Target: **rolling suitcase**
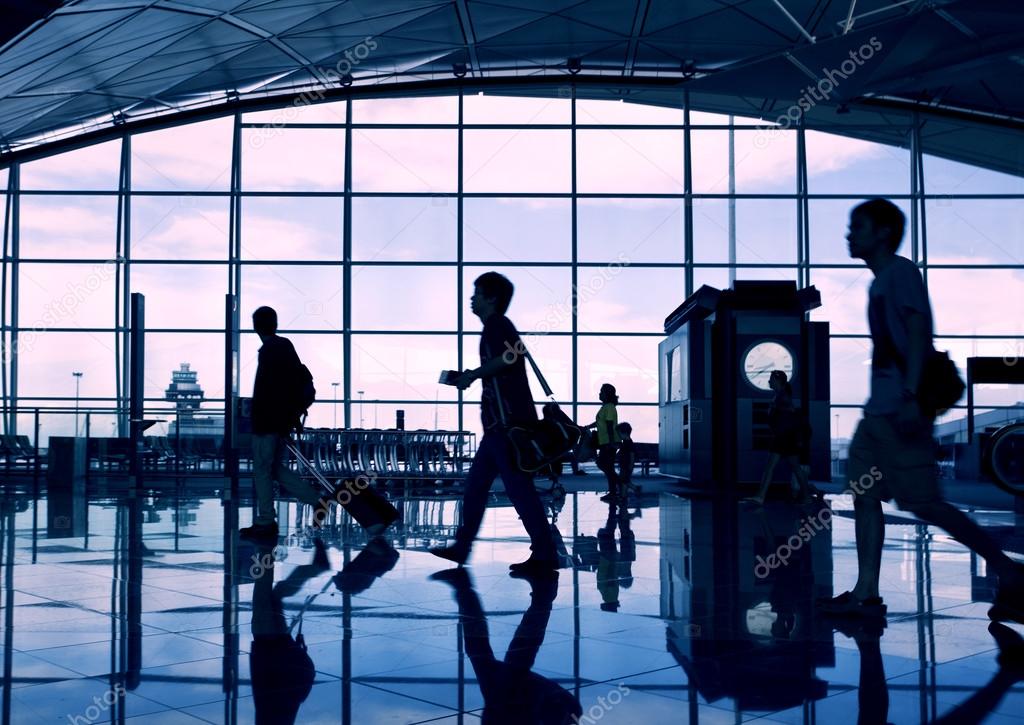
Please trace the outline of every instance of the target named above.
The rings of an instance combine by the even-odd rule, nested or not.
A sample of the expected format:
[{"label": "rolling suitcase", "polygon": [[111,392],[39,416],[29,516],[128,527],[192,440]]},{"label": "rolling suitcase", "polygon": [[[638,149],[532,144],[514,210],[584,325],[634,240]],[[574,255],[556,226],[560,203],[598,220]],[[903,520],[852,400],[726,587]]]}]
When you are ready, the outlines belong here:
[{"label": "rolling suitcase", "polygon": [[399,518],[399,511],[385,498],[372,488],[372,484],[361,487],[332,484],[298,448],[291,440],[287,445],[288,450],[294,455],[300,466],[308,470],[324,492],[327,499],[339,504],[351,515],[353,519],[371,534],[376,535],[381,533]]}]

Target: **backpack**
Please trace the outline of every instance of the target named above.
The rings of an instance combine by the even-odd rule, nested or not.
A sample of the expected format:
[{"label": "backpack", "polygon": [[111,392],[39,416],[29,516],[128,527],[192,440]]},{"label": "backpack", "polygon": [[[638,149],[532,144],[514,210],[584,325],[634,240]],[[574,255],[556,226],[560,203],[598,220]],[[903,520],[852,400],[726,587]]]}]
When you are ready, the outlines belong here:
[{"label": "backpack", "polygon": [[295,370],[294,376],[291,382],[291,399],[297,420],[297,429],[301,431],[310,407],[314,401],[316,392],[312,375],[308,368],[300,362]]}]

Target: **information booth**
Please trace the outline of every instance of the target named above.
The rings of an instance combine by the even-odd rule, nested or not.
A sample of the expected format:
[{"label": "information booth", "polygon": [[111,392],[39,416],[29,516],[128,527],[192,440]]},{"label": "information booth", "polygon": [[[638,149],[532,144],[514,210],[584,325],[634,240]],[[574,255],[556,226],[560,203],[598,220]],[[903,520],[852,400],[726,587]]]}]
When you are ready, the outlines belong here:
[{"label": "information booth", "polygon": [[[813,286],[798,290],[795,283],[786,281],[737,281],[731,291],[702,286],[665,320],[666,338],[659,344],[659,444],[660,472],[688,479],[694,484],[725,488],[759,481],[767,461],[770,438],[768,416],[772,395],[768,382],[772,370],[782,370],[789,376],[799,417],[810,433],[806,459],[812,479],[831,480],[829,413],[829,323],[808,321],[807,312],[820,306],[820,294]],[[791,475],[787,466],[776,467],[777,480]]]}]

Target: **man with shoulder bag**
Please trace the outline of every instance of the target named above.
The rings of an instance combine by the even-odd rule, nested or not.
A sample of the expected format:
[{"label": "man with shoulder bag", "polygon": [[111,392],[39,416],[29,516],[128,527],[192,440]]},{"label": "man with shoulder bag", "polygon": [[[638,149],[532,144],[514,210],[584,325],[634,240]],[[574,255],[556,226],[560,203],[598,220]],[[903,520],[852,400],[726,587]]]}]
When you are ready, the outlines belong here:
[{"label": "man with shoulder bag", "polygon": [[851,212],[847,237],[851,257],[862,259],[875,276],[869,291],[868,317],[873,347],[870,397],[850,445],[847,475],[854,498],[858,572],[857,582],[852,590],[818,603],[824,613],[880,618],[888,611],[879,593],[879,577],[884,538],[884,518],[881,502],[893,499],[900,508],[942,529],[983,558],[999,578],[999,589],[988,615],[993,619],[1010,619],[1024,623],[1024,566],[1007,557],[994,540],[966,514],[943,499],[938,483],[933,428],[935,416],[956,403],[964,389],[953,362],[932,347],[933,321],[927,292],[917,265],[896,253],[903,236],[906,217],[890,200],[875,198],[859,204]]},{"label": "man with shoulder bag", "polygon": [[480,345],[481,367],[463,372],[452,382],[462,391],[479,379],[482,385],[481,408],[484,433],[466,478],[461,523],[456,533],[454,545],[431,549],[432,554],[462,566],[467,560],[483,519],[489,492],[495,479],[500,475],[507,494],[531,539],[531,556],[524,561],[510,566],[512,576],[550,575],[558,568],[558,561],[547,518],[531,474],[525,472],[516,464],[508,435],[510,428],[535,426],[539,420],[527,378],[525,363],[525,350],[515,326],[505,315],[514,291],[512,282],[496,272],[487,272],[475,280],[471,308],[483,323]]}]

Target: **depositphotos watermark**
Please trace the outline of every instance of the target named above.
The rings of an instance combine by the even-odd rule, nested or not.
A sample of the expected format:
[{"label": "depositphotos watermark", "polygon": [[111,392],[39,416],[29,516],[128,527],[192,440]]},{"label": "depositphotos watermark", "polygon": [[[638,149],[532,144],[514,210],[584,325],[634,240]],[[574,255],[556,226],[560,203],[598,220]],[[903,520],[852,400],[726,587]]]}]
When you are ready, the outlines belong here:
[{"label": "depositphotos watermark", "polygon": [[75,282],[67,282],[65,292],[59,296],[52,299],[46,304],[41,315],[29,325],[19,326],[17,339],[4,349],[6,360],[10,362],[15,353],[32,351],[39,337],[60,323],[74,317],[78,308],[90,297],[103,288],[104,284],[114,277],[119,260],[105,260],[102,264],[93,265],[90,272],[85,278]]},{"label": "depositphotos watermark", "polygon": [[[805,518],[796,532],[777,548],[775,552],[767,557],[757,556],[754,570],[755,576],[759,579],[766,579],[773,570],[786,566],[794,552],[798,551],[818,533],[831,528],[832,510],[824,505],[816,514]],[[849,486],[841,495],[849,496],[852,500],[857,496],[862,495],[884,477],[878,467],[873,465],[869,472],[864,474],[856,481],[850,481]]]},{"label": "depositphotos watermark", "polygon": [[754,147],[764,149],[778,133],[789,128],[820,103],[828,101],[841,82],[846,80],[883,48],[883,44],[874,35],[869,40],[858,48],[849,52],[849,57],[833,68],[822,68],[820,76],[805,88],[799,98],[775,119],[775,126],[763,126],[758,128],[759,132],[754,140]]},{"label": "depositphotos watermark", "polygon": [[621,703],[631,692],[628,686],[620,684],[605,696],[603,695],[598,697],[598,703],[590,707],[586,712],[579,716],[573,716],[573,722],[577,725],[584,723],[591,725],[598,722],[613,709]]},{"label": "depositphotos watermark", "polygon": [[125,697],[126,693],[126,689],[122,684],[118,684],[101,696],[97,696],[93,698],[93,705],[86,708],[83,715],[73,715],[69,713],[66,715],[71,725],[90,725],[91,723],[98,722],[101,717],[117,700]]},{"label": "depositphotos watermark", "polygon": [[[346,50],[333,68],[320,68],[316,69],[322,87],[332,84],[350,85],[352,81],[351,73],[353,69],[368,58],[370,54],[380,46],[378,42],[373,36],[366,36],[361,42]],[[271,138],[278,134],[283,126],[296,118],[300,108],[325,99],[326,95],[320,86],[298,94],[289,107],[285,107],[273,120],[261,126],[258,133],[252,134],[249,138],[249,145],[258,150]]]},{"label": "depositphotos watermark", "polygon": [[[598,273],[593,275],[585,283],[576,285],[575,292],[577,306],[599,294],[606,284],[616,277],[624,269],[630,266],[631,260],[620,252],[618,259],[599,269]],[[571,293],[567,298],[549,306],[545,317],[537,324],[535,335],[546,335],[572,315],[573,297]],[[527,350],[523,341],[519,340],[514,347],[506,341],[502,359],[507,364],[512,364],[519,358],[525,356]]]}]

